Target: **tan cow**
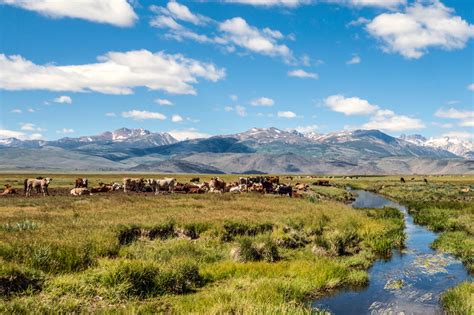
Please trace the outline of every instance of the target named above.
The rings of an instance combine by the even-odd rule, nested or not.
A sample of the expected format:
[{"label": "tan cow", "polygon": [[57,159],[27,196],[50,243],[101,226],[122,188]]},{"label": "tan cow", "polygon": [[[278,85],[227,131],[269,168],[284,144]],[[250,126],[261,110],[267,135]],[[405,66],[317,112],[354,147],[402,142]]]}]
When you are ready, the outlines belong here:
[{"label": "tan cow", "polygon": [[25,179],[24,182],[24,188],[25,194],[26,196],[30,196],[33,189],[37,189],[35,190],[41,189],[43,196],[49,195],[48,186],[52,180],[52,178],[48,178],[36,179]]},{"label": "tan cow", "polygon": [[70,192],[70,194],[74,196],[91,195],[91,193],[89,189],[85,188],[73,188]]}]

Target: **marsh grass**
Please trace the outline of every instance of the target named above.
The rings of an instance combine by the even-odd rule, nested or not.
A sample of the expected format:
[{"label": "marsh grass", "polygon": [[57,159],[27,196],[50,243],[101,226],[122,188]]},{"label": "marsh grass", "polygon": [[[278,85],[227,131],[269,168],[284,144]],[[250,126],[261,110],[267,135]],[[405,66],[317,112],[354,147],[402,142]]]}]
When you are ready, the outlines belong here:
[{"label": "marsh grass", "polygon": [[[44,275],[41,291],[36,291],[31,294],[13,294],[0,304],[0,313],[26,312],[33,307],[41,313],[141,313],[165,312],[170,313],[218,314],[226,313],[245,314],[307,314],[311,312],[308,301],[313,297],[344,286],[362,286],[368,282],[367,270],[378,256],[389,254],[394,246],[401,246],[403,242],[403,219],[392,209],[377,210],[353,209],[327,196],[315,202],[271,195],[247,194],[164,195],[111,193],[75,198],[58,194],[47,198],[39,197],[0,198],[0,224],[28,221],[37,223],[40,228],[11,232],[0,229],[0,259],[21,271],[36,270]],[[119,181],[122,175],[87,175],[90,183]],[[55,175],[53,187],[69,187],[76,175]],[[245,261],[234,261],[230,254],[233,248],[243,245],[249,252]],[[35,175],[0,176],[14,181],[14,185],[21,186],[22,178]],[[345,189],[335,187],[330,191],[342,195]],[[178,180],[188,182],[191,176],[179,175]],[[234,180],[237,176],[225,176],[226,180]],[[311,250],[315,247],[323,249],[316,253]],[[203,175],[202,180],[209,180],[209,176]]]}]

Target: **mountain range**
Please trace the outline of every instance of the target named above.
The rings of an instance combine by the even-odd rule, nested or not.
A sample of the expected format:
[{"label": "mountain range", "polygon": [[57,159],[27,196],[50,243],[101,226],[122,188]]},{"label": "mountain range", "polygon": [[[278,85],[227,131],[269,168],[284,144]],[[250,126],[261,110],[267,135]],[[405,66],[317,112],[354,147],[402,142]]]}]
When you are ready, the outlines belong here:
[{"label": "mountain range", "polygon": [[154,133],[144,129],[133,129],[123,128],[93,136],[85,136],[77,138],[64,138],[52,141],[38,140],[0,139],[0,171],[26,170],[151,172],[170,173],[285,173],[352,174],[407,174],[411,173],[456,174],[474,173],[474,147],[472,142],[453,138],[428,139],[419,135],[402,136],[397,138],[377,130],[363,130],[343,131],[325,134],[309,133],[282,130],[273,128],[253,128],[242,133],[179,141],[167,133]]}]

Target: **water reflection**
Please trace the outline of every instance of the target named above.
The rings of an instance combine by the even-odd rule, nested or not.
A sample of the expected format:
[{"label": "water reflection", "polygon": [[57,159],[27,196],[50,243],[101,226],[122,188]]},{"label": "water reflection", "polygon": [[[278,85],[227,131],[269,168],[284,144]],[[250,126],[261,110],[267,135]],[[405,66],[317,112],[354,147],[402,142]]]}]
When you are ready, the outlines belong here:
[{"label": "water reflection", "polygon": [[461,262],[450,255],[439,253],[431,249],[430,245],[437,235],[421,226],[416,225],[404,206],[373,193],[364,191],[353,191],[359,195],[351,206],[358,208],[373,208],[394,207],[405,213],[406,231],[406,249],[394,252],[390,260],[378,260],[369,271],[370,282],[368,286],[362,290],[342,290],[329,297],[317,300],[312,304],[315,308],[329,311],[336,314],[443,314],[439,301],[440,296],[442,292],[464,280],[471,279]]}]

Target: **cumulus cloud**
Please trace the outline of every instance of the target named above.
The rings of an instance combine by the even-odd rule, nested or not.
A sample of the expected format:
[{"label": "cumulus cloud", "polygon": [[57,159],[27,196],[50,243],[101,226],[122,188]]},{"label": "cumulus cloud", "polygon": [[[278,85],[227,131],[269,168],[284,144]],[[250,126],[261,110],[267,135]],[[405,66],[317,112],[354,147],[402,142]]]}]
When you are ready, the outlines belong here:
[{"label": "cumulus cloud", "polygon": [[23,131],[36,131],[40,132],[45,131],[47,130],[36,126],[35,124],[31,123],[20,123],[21,128],[19,128]]},{"label": "cumulus cloud", "polygon": [[229,19],[219,24],[219,29],[224,33],[223,42],[238,46],[246,49],[250,51],[270,56],[280,56],[289,61],[292,57],[292,52],[286,45],[277,43],[277,40],[282,38],[282,34],[280,32],[272,30],[268,28],[261,30],[248,24],[242,17],[236,17],[235,18]]},{"label": "cumulus cloud", "polygon": [[318,79],[319,77],[317,73],[308,72],[302,69],[297,69],[288,72],[288,76],[301,78],[305,78]]},{"label": "cumulus cloud", "polygon": [[[214,21],[210,18],[192,13],[186,6],[170,1],[166,7],[151,6],[151,10],[158,15],[151,19],[150,25],[159,28],[167,29],[166,37],[180,41],[187,39],[193,40],[202,43],[210,43],[224,47],[229,52],[235,52],[237,46],[247,51],[264,55],[281,57],[288,62],[294,59],[291,50],[285,45],[280,42],[285,37],[280,31],[267,28],[260,29],[250,25],[242,17],[236,17],[223,21]],[[213,25],[217,24],[217,35],[208,35],[201,34],[199,30],[191,29],[190,27],[200,27],[208,25],[211,20]],[[179,24],[177,20],[188,22],[195,25],[186,26]]]},{"label": "cumulus cloud", "polygon": [[167,54],[163,52],[152,53],[146,49],[126,52],[111,52],[99,57],[97,63],[78,65],[59,66],[50,64],[38,65],[17,55],[9,56],[0,53],[0,88],[7,90],[40,90],[80,92],[91,91],[107,94],[133,94],[133,88],[142,86],[152,90],[160,90],[175,94],[197,94],[193,85],[201,78],[215,82],[225,77],[225,70],[217,68],[214,64],[201,62],[197,60],[187,58],[179,54]]},{"label": "cumulus cloud", "polygon": [[445,6],[439,0],[433,0],[430,4],[425,5],[421,2],[417,2],[412,5],[405,8],[403,12],[385,13],[376,16],[371,22],[367,24],[366,29],[370,34],[382,42],[384,51],[394,53],[398,53],[409,59],[418,59],[428,52],[429,48],[439,47],[446,50],[463,49],[470,38],[474,36],[474,26],[465,21],[459,16],[454,15],[454,10]]},{"label": "cumulus cloud", "polygon": [[171,136],[180,141],[187,140],[202,138],[206,138],[210,137],[210,135],[199,131],[193,128],[189,128],[191,129],[177,130],[172,130],[168,132]]},{"label": "cumulus cloud", "polygon": [[74,129],[68,128],[63,128],[61,129],[56,131],[56,133],[61,134],[70,134],[75,132]]},{"label": "cumulus cloud", "polygon": [[435,113],[435,116],[441,118],[458,120],[457,125],[463,127],[474,127],[474,111],[468,110],[459,110],[454,108],[444,109],[440,108],[442,109],[438,109]]},{"label": "cumulus cloud", "polygon": [[319,129],[319,126],[315,124],[311,125],[303,126],[297,126],[296,128],[288,129],[291,130],[296,130],[297,132],[304,133],[304,134],[309,133],[316,132],[317,129]]},{"label": "cumulus cloud", "polygon": [[233,102],[234,100],[234,102],[238,100],[238,96],[233,94],[234,95],[229,95],[229,97]]},{"label": "cumulus cloud", "polygon": [[20,109],[15,109],[11,110],[11,113],[15,113],[20,114],[22,113],[22,110]]},{"label": "cumulus cloud", "polygon": [[360,64],[361,62],[361,58],[357,55],[353,55],[353,57],[345,63],[349,65]]},{"label": "cumulus cloud", "polygon": [[60,96],[54,99],[54,102],[62,104],[72,104],[72,98],[68,96],[63,96],[65,95],[61,96]]},{"label": "cumulus cloud", "polygon": [[325,105],[333,111],[342,113],[348,116],[353,115],[367,115],[375,112],[375,111],[379,109],[379,106],[370,104],[367,100],[361,99],[357,97],[351,97],[347,98],[342,95],[334,95],[327,97],[324,101]]},{"label": "cumulus cloud", "polygon": [[274,105],[274,100],[270,98],[266,97],[262,97],[254,99],[249,103],[253,106],[264,106],[269,107]]},{"label": "cumulus cloud", "polygon": [[128,27],[133,25],[138,18],[132,7],[127,0],[64,0],[60,1],[44,0],[0,0],[0,4],[12,5],[26,10],[33,11],[48,17],[57,18],[63,18],[63,17],[84,19],[93,22],[110,24],[121,27]]},{"label": "cumulus cloud", "polygon": [[474,83],[473,83],[467,86],[467,88],[468,90],[473,91],[474,91]]},{"label": "cumulus cloud", "polygon": [[453,132],[449,132],[442,135],[444,137],[450,137],[461,138],[459,139],[474,141],[474,133],[470,132],[458,131],[451,131]]},{"label": "cumulus cloud", "polygon": [[393,111],[389,110],[377,110],[374,116],[371,117],[369,121],[362,126],[365,129],[378,129],[386,131],[395,132],[399,132],[403,131],[421,129],[426,127],[421,120],[414,118],[402,115],[396,115]]},{"label": "cumulus cloud", "polygon": [[171,118],[172,122],[179,123],[177,122],[182,122],[183,120],[182,116],[181,116],[177,114],[171,116],[173,117]]},{"label": "cumulus cloud", "polygon": [[245,117],[247,116],[246,108],[242,106],[238,105],[236,106],[235,107],[235,111],[238,116]]},{"label": "cumulus cloud", "polygon": [[113,112],[109,112],[104,115],[107,117],[116,117],[116,114]]},{"label": "cumulus cloud", "polygon": [[22,140],[39,140],[43,138],[41,134],[37,133],[29,134],[24,133],[24,132],[8,130],[6,129],[0,129],[0,139],[10,138],[14,138]]},{"label": "cumulus cloud", "polygon": [[153,112],[136,110],[131,110],[133,111],[122,112],[122,117],[127,118],[131,118],[135,120],[143,120],[152,119],[165,120],[166,116],[162,114],[157,112]]},{"label": "cumulus cloud", "polygon": [[174,105],[170,100],[166,99],[158,99],[154,100],[155,103],[161,106],[170,106]]},{"label": "cumulus cloud", "polygon": [[326,2],[335,3],[359,7],[376,7],[392,9],[406,4],[408,2],[405,0],[326,0]]},{"label": "cumulus cloud", "polygon": [[297,116],[294,112],[290,111],[278,111],[277,113],[277,117],[281,118],[285,118],[289,119],[296,118]]},{"label": "cumulus cloud", "polygon": [[225,2],[230,3],[244,4],[258,6],[279,6],[292,7],[296,7],[303,4],[308,4],[314,1],[310,0],[224,0]]}]

